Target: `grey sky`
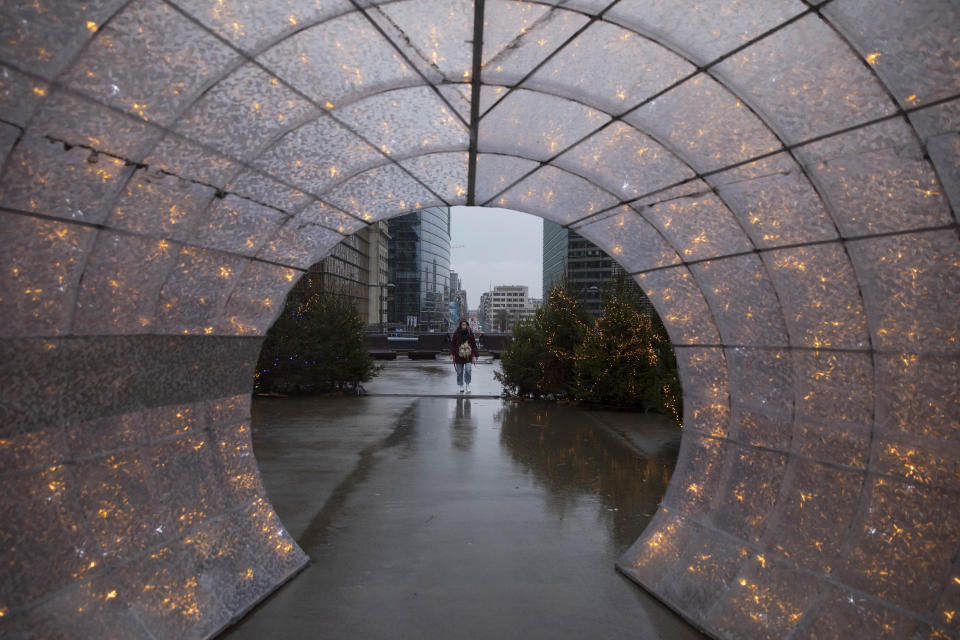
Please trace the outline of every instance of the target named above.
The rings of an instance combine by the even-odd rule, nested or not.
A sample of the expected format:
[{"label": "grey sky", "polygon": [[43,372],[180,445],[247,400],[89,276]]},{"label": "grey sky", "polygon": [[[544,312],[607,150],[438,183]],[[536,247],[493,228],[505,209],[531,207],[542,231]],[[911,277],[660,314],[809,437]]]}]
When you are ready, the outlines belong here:
[{"label": "grey sky", "polygon": [[460,276],[467,293],[469,307],[474,310],[478,305],[481,293],[490,290],[491,285],[528,285],[530,297],[542,298],[542,218],[510,210],[495,208],[455,206],[451,208],[451,232],[453,245],[451,266]]}]

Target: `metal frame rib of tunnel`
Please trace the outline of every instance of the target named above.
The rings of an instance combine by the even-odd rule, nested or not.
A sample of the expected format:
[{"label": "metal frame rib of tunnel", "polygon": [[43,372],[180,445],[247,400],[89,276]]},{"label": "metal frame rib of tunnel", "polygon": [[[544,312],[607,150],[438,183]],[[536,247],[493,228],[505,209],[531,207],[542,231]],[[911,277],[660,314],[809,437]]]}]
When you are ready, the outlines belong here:
[{"label": "metal frame rib of tunnel", "polygon": [[618,563],[621,571],[715,638],[928,638],[960,635],[960,474],[960,235],[960,8],[953,0],[670,0],[283,0],[101,0],[86,2],[4,3],[0,25],[0,304],[3,360],[0,624],[5,637],[103,635],[105,630],[143,638],[213,636],[307,562],[266,499],[250,448],[249,401],[258,346],[296,279],[344,237],[371,222],[428,206],[488,204],[536,214],[570,227],[615,257],[655,302],[676,350],[684,393],[683,441],[676,471],[652,524]]}]

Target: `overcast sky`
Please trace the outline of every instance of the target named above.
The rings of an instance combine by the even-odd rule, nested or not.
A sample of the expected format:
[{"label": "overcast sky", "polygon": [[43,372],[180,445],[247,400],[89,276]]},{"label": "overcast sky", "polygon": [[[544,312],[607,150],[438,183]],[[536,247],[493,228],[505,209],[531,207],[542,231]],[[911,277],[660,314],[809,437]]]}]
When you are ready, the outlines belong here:
[{"label": "overcast sky", "polygon": [[456,206],[451,208],[452,262],[450,267],[458,273],[466,290],[470,309],[476,309],[482,293],[490,290],[491,285],[528,285],[530,298],[542,298],[542,218],[505,209]]}]

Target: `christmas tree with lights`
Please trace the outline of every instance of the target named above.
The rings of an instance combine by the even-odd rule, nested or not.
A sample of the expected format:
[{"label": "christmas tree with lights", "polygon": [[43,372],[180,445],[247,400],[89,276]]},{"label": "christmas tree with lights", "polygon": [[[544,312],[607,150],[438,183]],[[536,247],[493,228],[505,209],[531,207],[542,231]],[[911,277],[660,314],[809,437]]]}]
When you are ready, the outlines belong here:
[{"label": "christmas tree with lights", "polygon": [[574,365],[576,352],[583,340],[589,325],[589,316],[583,309],[575,296],[570,291],[565,282],[552,289],[546,302],[538,312],[534,319],[535,328],[543,338],[544,348],[539,357],[540,377],[537,387],[540,396],[569,397],[573,395],[575,383],[575,372]]}]

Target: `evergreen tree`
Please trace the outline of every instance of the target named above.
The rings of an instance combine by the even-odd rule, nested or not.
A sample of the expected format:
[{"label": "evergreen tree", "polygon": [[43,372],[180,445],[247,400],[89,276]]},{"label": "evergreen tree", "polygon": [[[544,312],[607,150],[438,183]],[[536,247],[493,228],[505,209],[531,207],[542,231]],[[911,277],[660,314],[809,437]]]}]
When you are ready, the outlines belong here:
[{"label": "evergreen tree", "polygon": [[614,298],[606,302],[601,315],[587,333],[576,353],[576,391],[579,398],[592,402],[635,408],[642,405],[652,384],[657,355],[650,347],[650,318],[638,315],[629,304]]},{"label": "evergreen tree", "polygon": [[357,384],[370,380],[379,370],[366,347],[362,332],[363,323],[353,306],[341,295],[318,293],[304,301],[288,301],[281,315],[267,334],[257,367],[256,390],[287,393],[308,392],[323,392],[338,389],[354,388]]},{"label": "evergreen tree", "polygon": [[671,416],[680,423],[680,390],[675,361],[666,333],[656,314],[640,313],[635,307],[636,302],[621,276],[606,296],[603,312],[586,335],[576,354],[576,395],[585,401],[624,407],[654,409]]},{"label": "evergreen tree", "polygon": [[501,355],[501,371],[494,374],[497,379],[503,384],[508,394],[516,396],[525,396],[538,395],[538,386],[541,376],[541,368],[540,364],[546,351],[545,341],[543,337],[535,327],[533,322],[522,322],[515,331],[509,346]]},{"label": "evergreen tree", "polygon": [[682,420],[683,411],[682,404],[682,394],[675,354],[666,331],[659,316],[655,313],[650,316],[651,336],[650,348],[656,355],[653,367],[653,377],[656,383],[649,389],[648,407],[670,416],[680,425]]},{"label": "evergreen tree", "polygon": [[552,289],[547,300],[534,318],[534,327],[543,337],[545,348],[540,359],[541,377],[538,383],[539,394],[560,397],[570,396],[574,390],[576,379],[574,364],[576,350],[583,341],[589,322],[589,316],[581,307],[576,297],[572,295],[567,284],[563,282]]},{"label": "evergreen tree", "polygon": [[567,397],[571,395],[575,381],[573,361],[575,351],[583,339],[589,317],[582,309],[575,297],[571,295],[565,283],[561,283],[552,290],[542,306],[537,310],[532,321],[521,323],[517,328],[510,346],[502,355],[502,371],[495,374],[508,393],[515,395],[541,397],[551,395],[555,397]]}]

